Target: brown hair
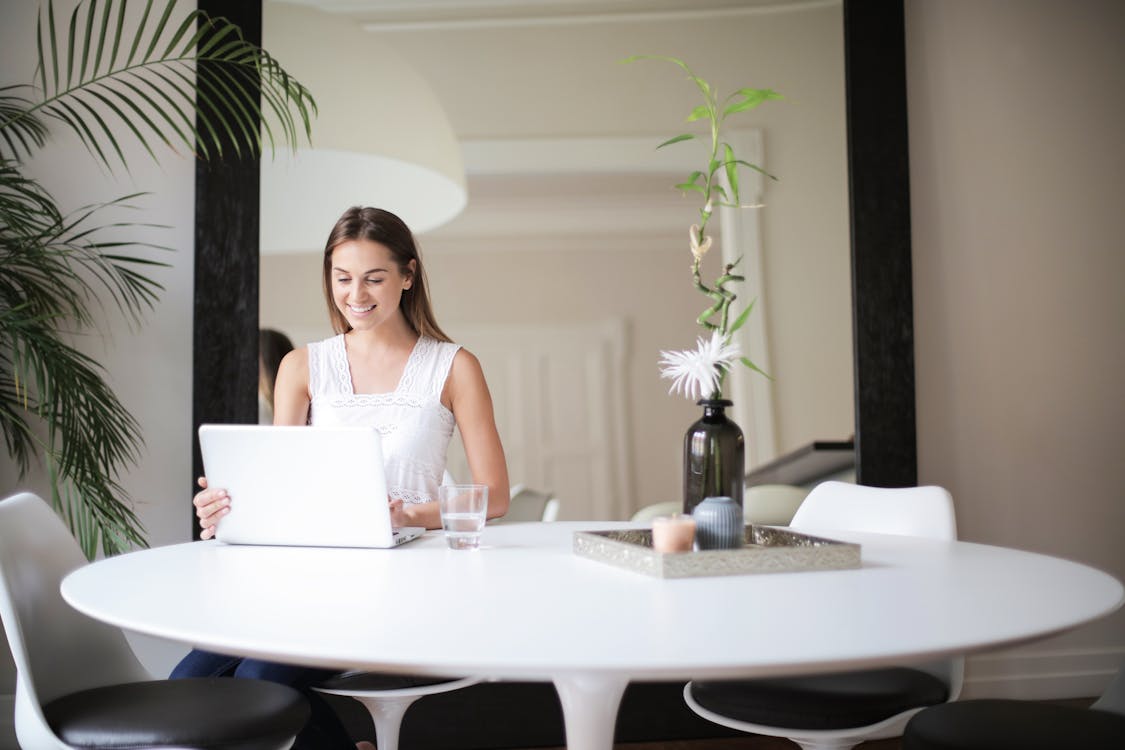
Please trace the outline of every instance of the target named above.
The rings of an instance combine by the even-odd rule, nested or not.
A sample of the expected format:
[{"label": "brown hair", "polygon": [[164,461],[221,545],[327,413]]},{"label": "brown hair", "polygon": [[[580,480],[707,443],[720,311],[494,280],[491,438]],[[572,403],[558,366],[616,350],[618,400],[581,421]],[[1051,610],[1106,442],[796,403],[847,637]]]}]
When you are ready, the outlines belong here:
[{"label": "brown hair", "polygon": [[[366,240],[380,244],[389,249],[402,274],[412,279],[412,285],[402,293],[401,309],[408,324],[416,334],[447,342],[451,340],[437,324],[427,291],[426,278],[419,251],[411,231],[399,217],[382,209],[356,206],[345,211],[333,228],[326,244],[323,262],[323,287],[333,329],[337,333],[345,333],[350,330],[350,325],[334,303],[331,282],[332,254],[336,247],[345,242],[355,240]],[[415,260],[415,269],[411,271],[409,263]]]},{"label": "brown hair", "polygon": [[264,396],[272,409],[274,404],[274,386],[280,363],[284,356],[294,348],[289,338],[282,332],[268,328],[261,328],[259,336],[259,363],[260,369],[259,386]]}]

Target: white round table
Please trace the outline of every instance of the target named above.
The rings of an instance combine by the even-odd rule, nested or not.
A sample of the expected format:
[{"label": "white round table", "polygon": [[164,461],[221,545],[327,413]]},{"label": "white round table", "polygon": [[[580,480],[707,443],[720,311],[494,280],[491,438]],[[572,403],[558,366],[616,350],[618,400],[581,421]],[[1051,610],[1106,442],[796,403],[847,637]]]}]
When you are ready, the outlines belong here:
[{"label": "white round table", "polygon": [[486,528],[480,551],[450,551],[437,531],[397,549],[381,550],[225,546],[212,540],[145,550],[94,563],[70,574],[61,585],[65,600],[89,616],[132,630],[227,653],[337,668],[554,681],[562,704],[569,748],[610,750],[620,697],[628,681],[779,675],[872,667],[948,656],[1013,644],[1063,631],[1110,613],[1124,601],[1121,583],[1099,570],[1058,558],[984,545],[843,532],[828,536],[862,544],[862,566],[858,569],[664,580],[581,557],[572,552],[573,531],[628,527],[604,522],[499,525]]}]

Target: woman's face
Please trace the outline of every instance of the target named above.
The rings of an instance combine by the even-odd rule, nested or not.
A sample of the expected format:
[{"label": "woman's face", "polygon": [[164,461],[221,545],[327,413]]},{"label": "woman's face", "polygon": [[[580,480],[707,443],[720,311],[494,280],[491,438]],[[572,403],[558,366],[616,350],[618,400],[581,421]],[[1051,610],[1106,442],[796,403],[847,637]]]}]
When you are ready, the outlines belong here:
[{"label": "woman's face", "polygon": [[[401,273],[390,250],[381,244],[367,240],[346,240],[333,250],[331,258],[331,286],[335,305],[354,330],[371,330],[400,314],[400,304],[403,291],[412,285],[412,278]],[[415,264],[411,260],[411,271]]]}]

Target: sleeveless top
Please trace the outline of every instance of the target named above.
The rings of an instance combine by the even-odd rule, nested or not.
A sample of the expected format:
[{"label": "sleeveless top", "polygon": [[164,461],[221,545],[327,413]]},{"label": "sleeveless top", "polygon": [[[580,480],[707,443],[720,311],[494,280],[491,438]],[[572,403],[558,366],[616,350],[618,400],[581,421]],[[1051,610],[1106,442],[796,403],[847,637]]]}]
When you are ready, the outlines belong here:
[{"label": "sleeveless top", "polygon": [[343,334],[308,345],[309,389],[311,397],[309,423],[314,426],[375,426],[381,434],[385,471],[389,496],[407,503],[419,503],[436,500],[446,463],[447,450],[455,423],[453,413],[441,403],[440,397],[454,357],[461,346],[425,337],[420,337],[409,357],[397,387],[393,392],[378,394],[354,394]]}]

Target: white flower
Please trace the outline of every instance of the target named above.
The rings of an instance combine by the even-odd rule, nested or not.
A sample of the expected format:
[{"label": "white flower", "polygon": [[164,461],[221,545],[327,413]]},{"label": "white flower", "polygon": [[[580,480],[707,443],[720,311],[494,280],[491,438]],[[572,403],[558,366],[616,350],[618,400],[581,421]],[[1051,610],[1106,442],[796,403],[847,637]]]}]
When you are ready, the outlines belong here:
[{"label": "white flower", "polygon": [[729,341],[718,331],[713,331],[710,340],[700,337],[697,342],[698,348],[694,350],[674,351],[662,351],[660,363],[661,367],[661,377],[674,380],[668,393],[678,392],[692,400],[699,400],[716,393],[719,389],[720,371],[729,369],[741,353],[737,344]]}]

